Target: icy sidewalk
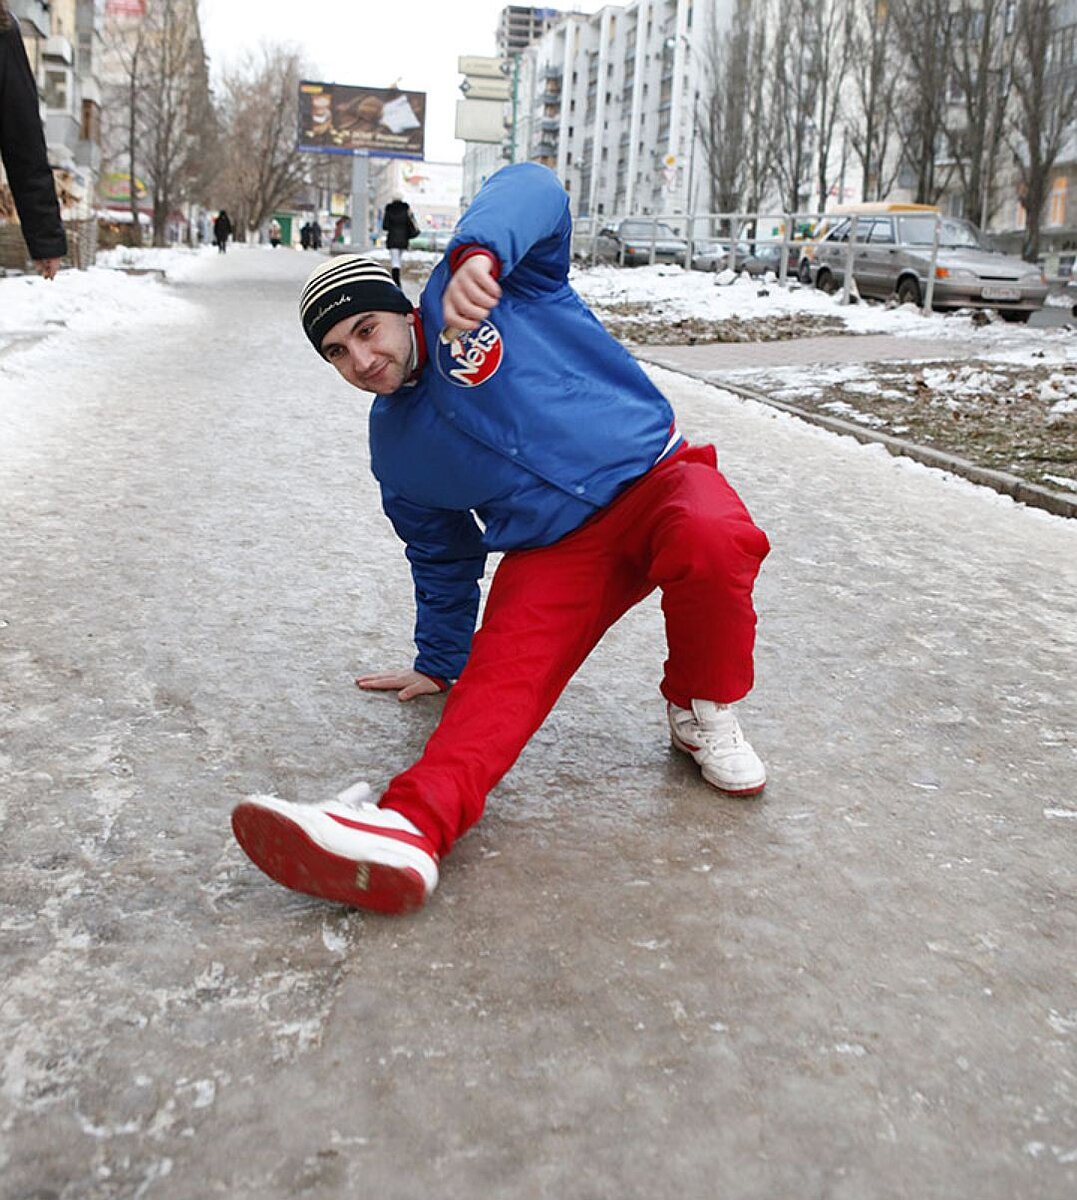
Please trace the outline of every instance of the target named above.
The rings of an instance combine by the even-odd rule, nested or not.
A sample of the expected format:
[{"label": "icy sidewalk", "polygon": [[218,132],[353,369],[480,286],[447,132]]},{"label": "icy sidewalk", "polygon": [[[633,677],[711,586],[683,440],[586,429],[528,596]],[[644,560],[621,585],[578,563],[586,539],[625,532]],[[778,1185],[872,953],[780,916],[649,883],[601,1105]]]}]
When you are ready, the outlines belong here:
[{"label": "icy sidewalk", "polygon": [[775,546],[760,581],[759,686],[744,705],[746,727],[773,780],[759,803],[724,801],[668,746],[656,684],[664,657],[658,601],[652,599],[609,634],[452,857],[429,909],[396,923],[343,912],[279,890],[252,869],[228,836],[230,805],[249,790],[312,800],[365,775],[377,788],[419,752],[439,708],[358,694],[352,674],[410,658],[410,581],[367,470],[364,398],[337,382],[304,342],[294,310],[309,255],[233,252],[170,292],[188,313],[184,320],[64,334],[0,361],[0,647],[4,872],[0,1151],[5,1190],[86,1198],[431,1196],[570,1197],[700,1196],[1064,1200],[1077,1184],[1073,994],[1077,629],[1077,526],[658,370],[690,439],[709,440]]}]

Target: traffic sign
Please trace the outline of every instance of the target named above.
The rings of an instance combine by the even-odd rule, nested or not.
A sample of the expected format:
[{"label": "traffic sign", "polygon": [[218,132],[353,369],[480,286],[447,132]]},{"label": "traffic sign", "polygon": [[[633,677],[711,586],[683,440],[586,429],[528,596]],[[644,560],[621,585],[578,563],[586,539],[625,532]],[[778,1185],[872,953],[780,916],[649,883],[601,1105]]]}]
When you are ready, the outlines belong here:
[{"label": "traffic sign", "polygon": [[511,68],[511,64],[501,58],[474,56],[459,56],[458,61],[458,71],[462,74],[475,77],[496,78],[504,76],[507,70]]},{"label": "traffic sign", "polygon": [[508,101],[511,97],[511,86],[509,80],[502,77],[495,78],[470,76],[459,85],[461,92],[469,99],[479,99]]}]

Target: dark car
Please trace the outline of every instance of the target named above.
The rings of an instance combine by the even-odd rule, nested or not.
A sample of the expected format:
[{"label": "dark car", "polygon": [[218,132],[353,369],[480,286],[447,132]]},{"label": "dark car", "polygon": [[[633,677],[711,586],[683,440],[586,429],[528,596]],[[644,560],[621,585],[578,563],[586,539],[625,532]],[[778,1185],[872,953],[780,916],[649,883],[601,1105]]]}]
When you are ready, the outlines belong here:
[{"label": "dark car", "polygon": [[647,265],[651,262],[685,264],[688,252],[688,243],[667,224],[645,218],[626,218],[616,225],[603,228],[595,239],[594,254],[596,261],[631,266]]}]

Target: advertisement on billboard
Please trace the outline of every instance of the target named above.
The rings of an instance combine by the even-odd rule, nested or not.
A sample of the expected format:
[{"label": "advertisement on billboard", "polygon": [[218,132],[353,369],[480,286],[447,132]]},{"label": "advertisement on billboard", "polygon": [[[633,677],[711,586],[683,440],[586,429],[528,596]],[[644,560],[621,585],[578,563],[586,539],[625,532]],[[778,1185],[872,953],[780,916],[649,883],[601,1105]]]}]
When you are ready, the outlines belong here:
[{"label": "advertisement on billboard", "polygon": [[299,123],[297,145],[298,150],[340,154],[366,153],[373,156],[413,159],[423,159],[426,93],[395,89],[371,88],[301,80],[299,87]]}]

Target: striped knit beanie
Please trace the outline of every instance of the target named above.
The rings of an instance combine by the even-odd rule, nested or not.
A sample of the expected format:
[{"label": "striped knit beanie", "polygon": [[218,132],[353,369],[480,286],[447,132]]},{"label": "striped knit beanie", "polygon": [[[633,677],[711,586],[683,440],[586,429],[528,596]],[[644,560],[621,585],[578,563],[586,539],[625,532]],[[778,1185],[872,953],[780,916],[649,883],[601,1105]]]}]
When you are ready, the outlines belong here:
[{"label": "striped knit beanie", "polygon": [[390,271],[372,259],[355,254],[332,257],[313,271],[305,282],[300,301],[300,315],[304,330],[316,350],[320,353],[323,337],[342,319],[355,314],[377,311],[396,312],[406,314],[412,312],[412,305],[403,292],[394,284]]}]

